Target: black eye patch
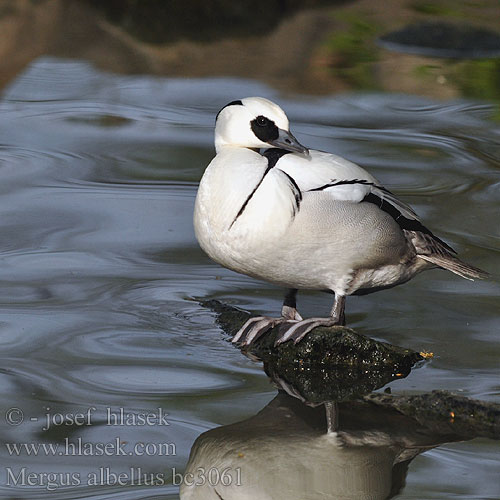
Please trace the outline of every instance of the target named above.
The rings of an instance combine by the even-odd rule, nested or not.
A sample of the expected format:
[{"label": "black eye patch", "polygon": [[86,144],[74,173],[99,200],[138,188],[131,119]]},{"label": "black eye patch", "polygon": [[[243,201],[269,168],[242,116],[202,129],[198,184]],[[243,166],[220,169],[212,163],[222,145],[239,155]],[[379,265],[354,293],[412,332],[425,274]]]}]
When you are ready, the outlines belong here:
[{"label": "black eye patch", "polygon": [[251,128],[256,137],[263,142],[267,142],[275,140],[279,138],[279,132],[278,128],[273,121],[261,115],[250,122]]}]

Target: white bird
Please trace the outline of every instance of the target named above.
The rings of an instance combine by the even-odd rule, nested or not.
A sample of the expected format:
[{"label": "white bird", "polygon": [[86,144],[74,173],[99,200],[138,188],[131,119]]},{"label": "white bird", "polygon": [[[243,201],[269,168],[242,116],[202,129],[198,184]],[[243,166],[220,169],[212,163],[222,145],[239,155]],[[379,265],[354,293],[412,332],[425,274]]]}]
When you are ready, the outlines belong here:
[{"label": "white bird", "polygon": [[[346,295],[366,294],[405,283],[421,271],[437,267],[449,270],[467,279],[486,278],[488,274],[459,260],[453,249],[422,225],[414,211],[381,185],[376,178],[354,163],[333,154],[308,149],[301,145],[290,132],[288,118],[279,106],[264,98],[250,97],[229,103],[217,114],[215,130],[216,155],[207,168],[201,180],[195,204],[194,219],[195,233],[201,247],[213,260],[234,271],[283,286],[288,289],[279,318],[259,317],[251,318],[234,337],[232,341],[244,345],[250,344],[275,325],[280,324],[280,335],[277,344],[291,339],[298,342],[315,327],[345,324],[344,313]],[[298,289],[327,290],[336,294],[330,317],[302,319],[297,311],[295,298]]]}]

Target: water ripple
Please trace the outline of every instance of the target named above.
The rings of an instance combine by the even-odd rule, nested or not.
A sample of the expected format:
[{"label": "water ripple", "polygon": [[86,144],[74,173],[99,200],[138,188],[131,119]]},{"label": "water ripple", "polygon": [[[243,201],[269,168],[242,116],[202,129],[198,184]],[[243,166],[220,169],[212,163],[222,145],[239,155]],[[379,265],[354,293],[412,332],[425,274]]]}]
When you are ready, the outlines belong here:
[{"label": "water ripple", "polygon": [[[225,78],[183,79],[116,75],[100,72],[85,62],[43,58],[34,61],[5,91],[0,102],[0,193],[1,265],[0,297],[1,395],[5,405],[24,407],[35,415],[51,404],[69,412],[83,405],[107,406],[118,405],[134,410],[164,403],[174,418],[182,459],[186,461],[190,444],[202,429],[248,417],[274,391],[258,366],[239,354],[216,325],[213,315],[192,298],[218,297],[260,313],[277,314],[281,303],[281,289],[226,270],[209,260],[197,246],[191,222],[197,182],[213,156],[213,128],[215,113],[229,101],[249,95],[261,95],[279,102],[288,111],[294,134],[308,146],[337,153],[361,164],[419,212],[425,225],[457,247],[463,258],[494,273],[498,267],[500,190],[498,179],[500,127],[489,119],[490,106],[470,101],[438,102],[419,97],[370,93],[320,97],[283,95],[260,82]],[[347,316],[360,331],[400,345],[437,352],[432,364],[399,384],[400,389],[413,391],[439,387],[468,390],[471,394],[498,394],[498,298],[497,280],[469,283],[446,272],[425,272],[406,286],[348,301]],[[147,498],[156,489],[128,488],[120,491],[87,488],[50,493],[52,498]],[[299,295],[299,308],[309,316],[329,309],[329,297],[306,292]],[[16,430],[0,424],[0,436],[40,440],[40,429],[33,424]],[[31,490],[21,494],[28,498],[46,498],[46,491]],[[65,470],[69,463],[49,462],[52,470]],[[102,426],[96,425],[89,435],[102,438]],[[129,430],[129,439],[143,438]]]}]

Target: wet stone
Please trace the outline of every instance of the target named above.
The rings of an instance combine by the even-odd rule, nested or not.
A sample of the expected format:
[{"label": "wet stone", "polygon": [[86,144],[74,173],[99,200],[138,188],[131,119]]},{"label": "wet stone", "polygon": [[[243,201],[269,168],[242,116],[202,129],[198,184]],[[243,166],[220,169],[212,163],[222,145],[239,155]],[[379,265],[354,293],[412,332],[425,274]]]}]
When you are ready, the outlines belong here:
[{"label": "wet stone", "polygon": [[468,58],[487,58],[500,56],[500,35],[490,30],[464,24],[456,24],[440,21],[427,21],[409,25],[400,30],[389,33],[380,37],[379,42],[383,47],[392,50],[434,57],[453,58],[463,59]]},{"label": "wet stone", "polygon": [[[282,389],[293,392],[295,396],[311,405],[320,404],[329,401],[340,401],[355,398],[371,392],[394,380],[406,377],[416,363],[424,361],[419,353],[386,343],[374,340],[346,327],[320,327],[313,330],[299,343],[295,344],[291,341],[275,346],[279,327],[275,327],[243,351],[249,357],[263,361],[266,372]],[[200,303],[217,314],[217,322],[226,333],[233,336],[250,317],[249,313],[215,300]]]}]

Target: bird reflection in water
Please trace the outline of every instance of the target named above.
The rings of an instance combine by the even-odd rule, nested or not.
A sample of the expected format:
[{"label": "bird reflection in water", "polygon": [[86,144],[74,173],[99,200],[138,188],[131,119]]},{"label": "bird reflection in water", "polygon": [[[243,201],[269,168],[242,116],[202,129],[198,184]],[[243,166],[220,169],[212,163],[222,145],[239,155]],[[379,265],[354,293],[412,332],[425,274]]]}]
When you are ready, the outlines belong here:
[{"label": "bird reflection in water", "polygon": [[[418,454],[444,443],[471,439],[475,434],[451,426],[445,421],[428,419],[424,422],[403,414],[397,410],[357,396],[355,400],[313,402],[307,400],[307,382],[301,387],[293,387],[267,363],[264,368],[278,388],[278,394],[268,405],[255,415],[243,421],[213,429],[199,436],[192,448],[186,472],[196,478],[197,471],[216,470],[220,482],[207,480],[201,485],[181,485],[181,500],[241,500],[245,499],[273,500],[292,499],[303,500],[336,499],[369,500],[394,498],[404,487],[409,464]],[[356,394],[356,387],[351,387],[351,395]]]}]

